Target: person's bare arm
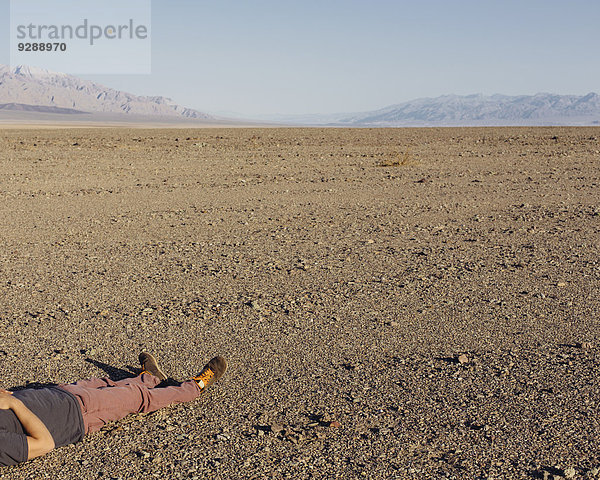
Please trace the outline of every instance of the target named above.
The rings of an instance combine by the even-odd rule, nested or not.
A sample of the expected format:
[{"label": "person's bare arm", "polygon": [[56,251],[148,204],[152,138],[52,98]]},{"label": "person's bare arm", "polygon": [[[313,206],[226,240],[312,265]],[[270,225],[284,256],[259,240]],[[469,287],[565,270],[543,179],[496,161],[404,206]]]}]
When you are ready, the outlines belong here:
[{"label": "person's bare arm", "polygon": [[28,459],[36,458],[49,452],[54,449],[55,445],[54,439],[43,422],[18,399],[13,396],[12,393],[5,390],[0,390],[0,409],[10,409],[14,412],[27,434],[28,450]]}]

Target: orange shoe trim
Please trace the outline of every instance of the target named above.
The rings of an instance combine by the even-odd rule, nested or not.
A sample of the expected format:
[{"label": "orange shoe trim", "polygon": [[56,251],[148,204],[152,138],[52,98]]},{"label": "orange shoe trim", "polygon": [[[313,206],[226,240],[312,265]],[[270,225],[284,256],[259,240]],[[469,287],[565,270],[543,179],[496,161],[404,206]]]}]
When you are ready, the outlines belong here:
[{"label": "orange shoe trim", "polygon": [[194,377],[193,380],[198,384],[201,389],[205,387],[208,382],[215,375],[213,371],[209,368],[206,371],[197,377]]}]

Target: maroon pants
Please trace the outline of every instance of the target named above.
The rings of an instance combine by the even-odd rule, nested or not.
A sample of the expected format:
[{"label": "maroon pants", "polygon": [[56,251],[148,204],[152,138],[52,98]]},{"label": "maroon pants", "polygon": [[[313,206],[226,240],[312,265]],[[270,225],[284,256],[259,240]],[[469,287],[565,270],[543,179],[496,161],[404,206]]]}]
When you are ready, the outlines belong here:
[{"label": "maroon pants", "polygon": [[177,386],[171,386],[155,388],[160,382],[159,378],[147,373],[143,373],[138,376],[117,381],[113,381],[107,378],[95,378],[84,380],[71,384],[63,384],[59,387],[75,395],[80,403],[86,433],[99,431],[102,426],[109,422],[121,419],[132,413],[151,412],[175,403],[189,402],[198,397],[201,391],[195,381],[189,380]]}]

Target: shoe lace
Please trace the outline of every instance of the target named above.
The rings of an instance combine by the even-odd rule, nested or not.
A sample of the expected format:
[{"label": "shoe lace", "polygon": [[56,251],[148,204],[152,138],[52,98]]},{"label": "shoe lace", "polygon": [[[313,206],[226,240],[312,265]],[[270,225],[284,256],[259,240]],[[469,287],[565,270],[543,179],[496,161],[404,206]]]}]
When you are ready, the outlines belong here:
[{"label": "shoe lace", "polygon": [[207,384],[214,376],[214,372],[209,368],[208,368],[195,378],[194,376],[194,380],[199,384],[200,388],[204,388]]}]

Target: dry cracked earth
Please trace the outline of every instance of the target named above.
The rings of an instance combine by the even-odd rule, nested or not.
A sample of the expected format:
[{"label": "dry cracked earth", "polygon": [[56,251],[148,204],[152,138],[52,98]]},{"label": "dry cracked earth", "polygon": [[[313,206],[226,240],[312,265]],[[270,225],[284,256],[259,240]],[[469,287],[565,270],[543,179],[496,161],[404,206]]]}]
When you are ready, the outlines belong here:
[{"label": "dry cracked earth", "polygon": [[16,467],[0,469],[0,477],[11,479],[241,478],[498,479],[599,478],[600,240],[600,128],[549,128],[405,129],[236,129],[164,130],[121,129],[3,130],[0,139],[0,387],[12,389],[107,375],[118,378],[134,373],[139,350],[153,351],[172,378],[186,379],[215,354],[225,355],[231,366],[222,381],[195,402],[113,423],[82,441]]}]

